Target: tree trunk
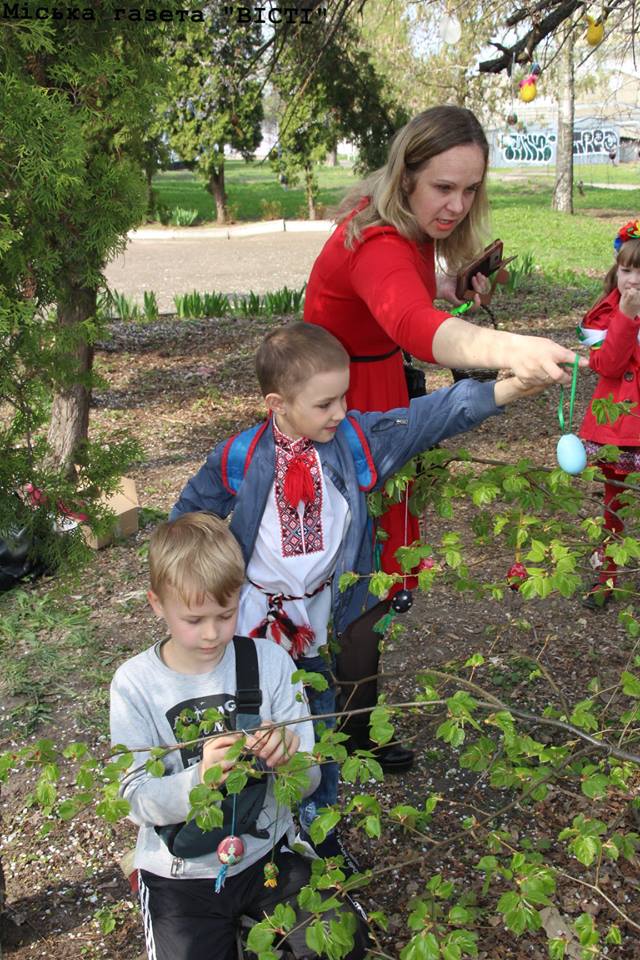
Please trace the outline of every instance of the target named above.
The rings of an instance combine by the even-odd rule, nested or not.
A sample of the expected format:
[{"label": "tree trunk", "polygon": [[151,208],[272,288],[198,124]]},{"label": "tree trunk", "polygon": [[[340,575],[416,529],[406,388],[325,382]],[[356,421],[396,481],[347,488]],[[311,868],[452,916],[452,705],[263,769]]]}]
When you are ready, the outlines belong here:
[{"label": "tree trunk", "polygon": [[227,200],[225,187],[224,168],[224,163],[222,160],[217,167],[213,168],[207,187],[208,191],[213,196],[216,207],[216,221],[219,225],[228,223]]},{"label": "tree trunk", "polygon": [[556,176],[551,209],[573,214],[573,137],[574,113],[574,89],[573,34],[565,36],[559,67],[559,81],[556,168]]},{"label": "tree trunk", "polygon": [[317,216],[316,197],[316,186],[313,174],[313,169],[311,165],[305,165],[305,185],[309,220],[316,220]]},{"label": "tree trunk", "polygon": [[334,143],[329,150],[327,156],[327,165],[334,167],[338,167],[338,160],[337,143]]},{"label": "tree trunk", "polygon": [[87,440],[88,434],[91,391],[90,377],[93,360],[93,347],[88,343],[80,325],[89,318],[94,316],[96,311],[96,290],[73,286],[69,289],[65,300],[59,302],[57,309],[57,322],[64,334],[72,334],[68,353],[75,363],[67,385],[58,389],[53,401],[48,436],[52,457],[57,467],[62,467],[69,478],[73,476],[79,446]]}]

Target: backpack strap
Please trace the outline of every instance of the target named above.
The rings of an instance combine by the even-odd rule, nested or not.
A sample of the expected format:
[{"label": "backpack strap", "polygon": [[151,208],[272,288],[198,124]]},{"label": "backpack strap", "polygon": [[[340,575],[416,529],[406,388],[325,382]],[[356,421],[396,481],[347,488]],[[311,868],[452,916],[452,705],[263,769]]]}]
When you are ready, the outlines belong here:
[{"label": "backpack strap", "polygon": [[364,493],[372,489],[377,480],[377,473],[368,443],[357,420],[348,415],[341,422],[338,428],[347,441],[353,458],[357,477],[360,488]]},{"label": "backpack strap", "polygon": [[258,658],[255,641],[249,637],[239,636],[234,636],[233,641],[235,650],[236,666],[236,713],[235,724],[236,730],[256,728],[261,724],[260,707],[262,703],[262,696],[260,685]]},{"label": "backpack strap", "polygon": [[222,482],[227,491],[234,495],[238,492],[247,470],[258,442],[265,430],[270,425],[270,419],[231,437],[225,444],[222,455],[221,466]]}]

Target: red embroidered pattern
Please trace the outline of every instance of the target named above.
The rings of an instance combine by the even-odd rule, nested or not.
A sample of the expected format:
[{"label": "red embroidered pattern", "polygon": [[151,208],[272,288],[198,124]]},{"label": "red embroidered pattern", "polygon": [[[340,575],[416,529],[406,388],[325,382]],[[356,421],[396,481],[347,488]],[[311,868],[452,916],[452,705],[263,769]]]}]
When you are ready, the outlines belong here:
[{"label": "red embroidered pattern", "polygon": [[[275,453],[275,499],[280,522],[282,557],[292,557],[321,551],[325,548],[321,521],[322,501],[322,480],[317,453],[311,441],[305,437],[295,441],[282,434],[274,424]],[[310,470],[314,488],[314,500],[305,505],[302,521],[297,509],[290,507],[284,496],[284,480],[289,463],[296,456],[305,458]]]}]

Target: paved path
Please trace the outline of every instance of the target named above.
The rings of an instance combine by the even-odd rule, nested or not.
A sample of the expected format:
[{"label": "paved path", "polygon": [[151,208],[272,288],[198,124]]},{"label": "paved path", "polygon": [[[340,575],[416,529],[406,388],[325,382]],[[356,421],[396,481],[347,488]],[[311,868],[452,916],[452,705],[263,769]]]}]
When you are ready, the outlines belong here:
[{"label": "paved path", "polygon": [[161,313],[173,311],[173,294],[195,290],[228,293],[266,292],[287,286],[297,290],[307,281],[312,264],[330,233],[325,225],[321,230],[310,232],[280,232],[263,235],[230,238],[131,239],[124,254],[110,263],[106,272],[110,288],[132,297],[141,305],[145,289],[155,291]]}]

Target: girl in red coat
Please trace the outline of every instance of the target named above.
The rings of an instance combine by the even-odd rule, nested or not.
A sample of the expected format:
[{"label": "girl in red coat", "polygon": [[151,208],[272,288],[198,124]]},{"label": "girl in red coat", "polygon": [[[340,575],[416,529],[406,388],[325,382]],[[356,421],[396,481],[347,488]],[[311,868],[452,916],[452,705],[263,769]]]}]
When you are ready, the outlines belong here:
[{"label": "girl in red coat", "polygon": [[[595,457],[606,478],[604,489],[604,526],[613,538],[618,538],[625,526],[618,512],[624,505],[619,499],[625,488],[620,484],[629,473],[640,471],[640,223],[636,220],[622,226],[615,239],[616,261],[604,280],[604,296],[585,316],[581,330],[583,339],[591,348],[589,364],[600,376],[592,400],[611,397],[617,402],[631,401],[634,406],[629,414],[621,416],[612,423],[598,424],[590,403],[579,434],[586,442],[587,453]],[[611,558],[605,557],[597,582],[587,596],[586,605],[592,608],[604,605],[611,597],[611,586],[616,584],[616,565]],[[599,449],[606,444],[616,445],[620,450],[619,459],[613,463],[598,460]]]}]

